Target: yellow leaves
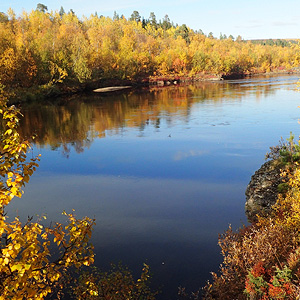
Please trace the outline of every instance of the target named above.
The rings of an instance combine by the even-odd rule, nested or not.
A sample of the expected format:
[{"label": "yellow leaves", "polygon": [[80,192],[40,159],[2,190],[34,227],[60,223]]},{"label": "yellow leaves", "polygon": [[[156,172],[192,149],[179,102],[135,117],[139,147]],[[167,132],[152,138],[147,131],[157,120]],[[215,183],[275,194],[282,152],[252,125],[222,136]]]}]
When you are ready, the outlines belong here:
[{"label": "yellow leaves", "polygon": [[97,290],[90,290],[89,292],[91,296],[95,296],[95,297],[99,295],[99,294]]},{"label": "yellow leaves", "polygon": [[71,258],[69,257],[67,257],[66,262],[68,265],[71,261]]},{"label": "yellow leaves", "polygon": [[22,187],[29,179],[37,165],[36,161],[39,159],[38,157],[27,161],[26,156],[30,145],[28,141],[23,141],[20,137],[17,131],[17,128],[19,120],[18,118],[19,112],[14,106],[8,107],[4,99],[1,100],[1,91],[0,94],[0,106],[1,110],[0,119],[3,119],[4,123],[4,131],[0,135],[0,151],[6,154],[0,157],[0,176],[6,178],[5,184],[1,181],[0,190],[0,207],[8,204],[14,196],[21,197],[22,193]]},{"label": "yellow leaves", "polygon": [[23,270],[23,264],[19,263],[14,265],[11,267],[11,270],[12,272],[16,271],[21,272],[19,271]]},{"label": "yellow leaves", "polygon": [[8,129],[4,134],[6,135],[10,135],[12,133],[12,129]]},{"label": "yellow leaves", "polygon": [[140,278],[136,281],[135,281],[131,272],[125,267],[119,264],[118,266],[112,266],[112,269],[108,272],[103,273],[93,269],[92,271],[84,272],[79,278],[77,286],[73,286],[73,292],[77,299],[98,299],[98,297],[102,299],[142,299],[155,300],[157,293],[150,289],[148,280],[149,278],[149,269],[143,269]]},{"label": "yellow leaves", "polygon": [[[82,82],[90,78],[96,79],[99,75],[108,78],[134,78],[138,76],[153,75],[161,70],[159,61],[169,68],[170,72],[187,75],[202,72],[212,73],[217,72],[231,73],[235,71],[248,72],[252,70],[271,70],[280,67],[292,67],[299,64],[299,47],[271,47],[227,39],[221,40],[207,37],[202,33],[198,33],[185,26],[175,27],[167,20],[164,24],[135,22],[128,21],[124,18],[114,19],[92,15],[88,18],[84,17],[81,22],[73,13],[64,14],[60,16],[57,12],[44,14],[40,12],[34,11],[29,14],[24,13],[21,18],[13,20],[11,26],[4,27],[0,23],[0,40],[11,42],[0,45],[0,78],[7,82],[13,81],[28,86],[33,83],[37,74],[41,74],[41,78],[51,84],[61,82],[70,76]],[[205,60],[197,58],[197,52],[206,53]],[[178,56],[185,66],[178,66],[175,60]],[[169,56],[170,47],[177,55]],[[146,52],[147,63],[143,63]],[[188,53],[187,59],[182,58]],[[172,69],[174,62],[177,67]],[[162,71],[166,70],[165,66]]]},{"label": "yellow leaves", "polygon": [[0,54],[0,82],[5,83],[3,84],[8,84],[12,82],[16,73],[17,67],[17,62],[16,55],[14,49],[10,48],[7,48],[1,56]]},{"label": "yellow leaves", "polygon": [[67,71],[61,67],[56,63],[52,61],[49,62],[49,66],[51,77],[52,84],[53,83],[62,83],[63,81],[68,75]]},{"label": "yellow leaves", "polygon": [[[27,141],[22,141],[17,131],[18,121],[18,111],[13,107],[7,107],[5,100],[1,99],[0,91],[0,117],[5,128],[0,134],[0,175],[2,179],[0,183],[0,238],[2,242],[0,249],[0,274],[6,274],[1,277],[0,294],[0,299],[43,299],[51,292],[53,287],[60,286],[68,267],[79,267],[83,265],[88,265],[93,262],[92,246],[88,243],[94,221],[88,218],[79,221],[74,214],[63,213],[69,220],[69,224],[65,227],[57,222],[53,228],[44,227],[40,222],[45,216],[34,222],[30,218],[24,225],[17,217],[10,223],[5,215],[4,209],[15,196],[22,197],[22,188],[29,179],[38,165],[39,156],[33,159],[26,159],[30,145]],[[55,248],[58,258],[54,260],[50,254],[49,248]]]},{"label": "yellow leaves", "polygon": [[[79,267],[82,265],[89,265],[93,260],[93,254],[89,245],[87,236],[91,229],[93,221],[86,218],[82,220],[77,220],[73,214],[67,214],[73,225],[68,226],[68,231],[64,231],[62,225],[57,223],[54,228],[46,228],[37,222],[30,222],[23,226],[17,217],[13,222],[6,224],[7,240],[7,245],[1,249],[0,256],[0,273],[4,272],[11,275],[2,283],[10,288],[0,292],[8,298],[16,292],[25,293],[29,295],[39,295],[43,298],[52,291],[51,286],[63,279],[63,274],[69,266]],[[56,261],[51,261],[50,253],[48,248],[51,244],[49,239],[51,235],[60,240],[60,244],[56,241],[59,257]],[[73,227],[74,224],[78,224],[80,228],[78,237],[74,239],[70,240],[68,236],[69,232],[74,232]],[[27,282],[31,282],[30,287]]]},{"label": "yellow leaves", "polygon": [[51,277],[50,281],[51,279],[51,282],[55,282],[58,281],[61,276],[61,275],[59,272],[55,274]]},{"label": "yellow leaves", "polygon": [[47,232],[44,232],[41,236],[43,240],[44,238],[44,240],[48,238],[48,236]]},{"label": "yellow leaves", "polygon": [[285,196],[280,196],[275,206],[274,207],[274,211],[272,217],[274,222],[279,225],[283,226],[289,230],[300,230],[300,171],[297,165],[296,170],[292,173],[288,172],[288,177],[289,179],[287,183],[289,188]]},{"label": "yellow leaves", "polygon": [[18,243],[14,245],[15,250],[19,250],[21,248],[21,244]]},{"label": "yellow leaves", "polygon": [[10,190],[11,194],[15,196],[20,196],[19,193],[19,189],[16,187],[12,187]]},{"label": "yellow leaves", "polygon": [[6,265],[9,263],[9,260],[6,256],[3,260],[3,264]]}]

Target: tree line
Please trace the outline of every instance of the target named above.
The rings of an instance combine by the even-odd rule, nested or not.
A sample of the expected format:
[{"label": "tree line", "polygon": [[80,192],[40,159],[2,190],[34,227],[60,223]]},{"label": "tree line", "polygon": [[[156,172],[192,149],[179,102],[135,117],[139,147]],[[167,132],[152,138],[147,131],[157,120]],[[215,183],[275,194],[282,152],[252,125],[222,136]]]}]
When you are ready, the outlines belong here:
[{"label": "tree line", "polygon": [[141,18],[138,12],[134,11],[130,18],[126,18],[115,13],[113,18],[100,16],[96,13],[86,17],[78,18],[72,9],[66,13],[62,7],[59,11],[48,11],[46,6],[39,4],[37,9],[28,12],[24,11],[18,17],[12,9],[0,14],[0,84],[14,88],[49,85],[65,82],[81,83],[101,79],[117,79],[136,80],[153,76],[187,76],[200,77],[204,74],[232,74],[266,72],[280,70],[289,70],[299,65],[300,57],[297,44],[291,44],[287,47],[280,45],[259,44],[245,41],[239,36],[236,40],[231,36],[223,35],[216,39],[212,33],[205,35],[201,30],[195,31],[185,25],[174,25],[166,15],[163,20],[157,21],[153,12],[148,19]]}]

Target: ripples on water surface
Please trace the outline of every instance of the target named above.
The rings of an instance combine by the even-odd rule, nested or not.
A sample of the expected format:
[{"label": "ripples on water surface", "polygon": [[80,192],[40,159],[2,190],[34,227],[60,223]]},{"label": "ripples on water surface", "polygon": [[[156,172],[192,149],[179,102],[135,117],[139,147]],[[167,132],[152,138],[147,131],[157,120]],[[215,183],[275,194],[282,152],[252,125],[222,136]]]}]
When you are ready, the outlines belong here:
[{"label": "ripples on water surface", "polygon": [[244,214],[245,188],[255,170],[264,162],[264,156],[270,146],[277,144],[281,136],[285,138],[289,136],[290,130],[299,135],[299,93],[295,90],[298,78],[294,76],[264,77],[156,89],[109,96],[94,95],[74,97],[40,105],[31,104],[23,108],[24,118],[21,129],[23,135],[37,134],[33,152],[42,154],[40,166],[28,185],[24,197],[14,201],[10,207],[11,214],[15,211],[24,218],[29,215],[46,213],[49,220],[59,221],[63,210],[69,211],[74,208],[78,216],[95,217],[97,222],[93,235],[97,265],[107,269],[111,262],[121,261],[138,274],[144,262],[149,264],[154,275],[153,283],[162,286],[162,299],[175,299],[178,285],[185,286],[190,290],[195,290],[209,279],[209,271],[216,271],[221,260],[217,243],[218,233],[224,232],[231,223],[234,229],[247,222]]}]

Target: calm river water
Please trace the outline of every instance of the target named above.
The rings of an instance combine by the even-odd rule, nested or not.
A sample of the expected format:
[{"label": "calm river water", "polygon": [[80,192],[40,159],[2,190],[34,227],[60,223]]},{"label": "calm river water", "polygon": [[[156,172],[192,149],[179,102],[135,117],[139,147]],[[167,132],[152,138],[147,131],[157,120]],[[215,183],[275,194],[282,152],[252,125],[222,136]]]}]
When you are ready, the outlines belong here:
[{"label": "calm river water", "polygon": [[264,157],[270,146],[276,145],[281,137],[288,138],[291,131],[299,136],[300,94],[296,90],[297,75],[270,77],[266,76],[240,80],[217,82],[130,92],[123,94],[104,96],[99,94],[61,99],[40,104],[31,104],[23,108],[24,118],[21,125],[22,135],[37,134],[33,152],[42,154],[40,166],[27,185],[23,199],[15,199],[10,206],[10,214],[17,213],[22,216],[46,214],[49,220],[62,221],[61,211],[75,209],[78,216],[95,217],[97,222],[92,238],[96,254],[96,265],[107,271],[111,262],[121,261],[138,275],[144,262],[150,265],[154,284],[161,287],[163,299],[176,299],[177,286],[185,286],[190,292],[204,285],[211,271],[217,271],[221,259],[217,233],[223,233],[231,223],[234,229],[247,222],[244,212],[245,197],[244,193],[251,176],[264,162]]}]

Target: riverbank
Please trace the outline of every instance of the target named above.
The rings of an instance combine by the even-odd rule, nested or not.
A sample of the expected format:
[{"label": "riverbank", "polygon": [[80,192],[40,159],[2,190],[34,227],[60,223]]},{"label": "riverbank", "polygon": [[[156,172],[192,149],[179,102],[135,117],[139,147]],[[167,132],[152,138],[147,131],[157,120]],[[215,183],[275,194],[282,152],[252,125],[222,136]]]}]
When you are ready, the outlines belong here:
[{"label": "riverbank", "polygon": [[300,282],[298,274],[300,262],[299,253],[300,248],[299,237],[299,217],[300,213],[299,204],[300,193],[299,146],[299,140],[295,142],[292,133],[287,142],[282,141],[278,146],[270,148],[271,152],[266,157],[271,159],[255,172],[246,190],[246,213],[251,225],[242,227],[236,232],[232,232],[231,226],[219,239],[219,244],[222,249],[222,254],[224,258],[219,274],[213,274],[213,283],[206,286],[207,293],[203,299],[298,299]]},{"label": "riverbank", "polygon": [[[27,88],[19,88],[7,89],[7,93],[11,104],[17,104],[35,101],[42,101],[47,99],[84,93],[89,93],[95,90],[111,87],[118,87],[129,86],[133,88],[127,90],[128,93],[133,89],[152,87],[166,87],[172,85],[179,85],[188,84],[194,82],[231,80],[262,75],[294,74],[300,74],[300,68],[295,68],[291,70],[276,70],[272,72],[241,73],[225,74],[212,74],[200,73],[192,76],[190,75],[175,75],[171,74],[166,76],[151,76],[142,78],[138,78],[134,80],[124,80],[115,78],[107,79],[92,80],[81,83],[70,80],[67,80],[61,83],[40,85],[41,86],[34,86]],[[106,90],[106,93],[126,92],[122,89],[121,88]]]}]

